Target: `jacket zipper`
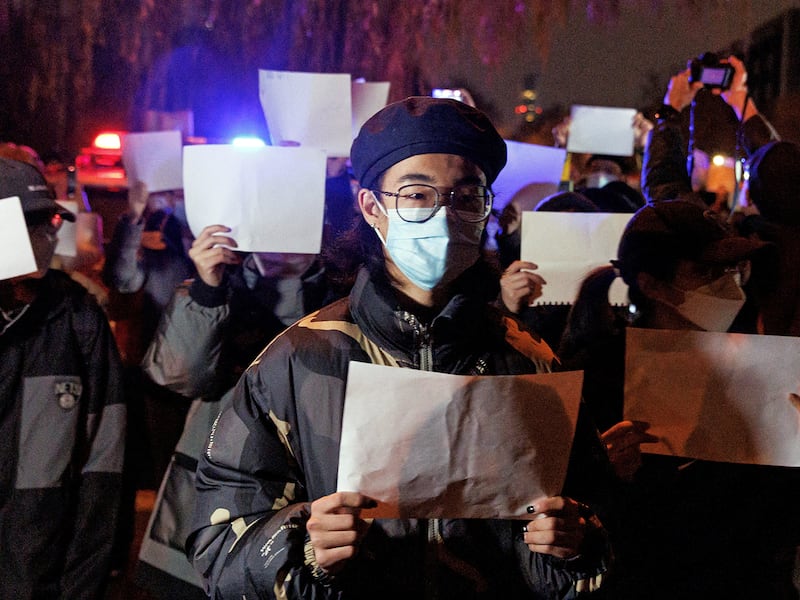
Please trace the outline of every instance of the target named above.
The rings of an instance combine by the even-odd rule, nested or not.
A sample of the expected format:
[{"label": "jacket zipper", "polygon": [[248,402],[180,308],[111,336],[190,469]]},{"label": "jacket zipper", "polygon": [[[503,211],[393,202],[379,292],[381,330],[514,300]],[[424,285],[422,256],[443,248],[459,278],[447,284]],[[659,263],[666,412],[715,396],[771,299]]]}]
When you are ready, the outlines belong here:
[{"label": "jacket zipper", "polygon": [[[427,520],[427,535],[425,565],[429,572],[425,578],[425,597],[429,600],[435,600],[439,599],[438,582],[436,576],[436,567],[438,560],[439,550],[444,541],[441,532],[441,519],[435,518]],[[404,319],[413,329],[415,338],[415,343],[418,359],[419,371],[433,371],[433,352],[429,327],[420,322],[413,314],[405,312]]]}]

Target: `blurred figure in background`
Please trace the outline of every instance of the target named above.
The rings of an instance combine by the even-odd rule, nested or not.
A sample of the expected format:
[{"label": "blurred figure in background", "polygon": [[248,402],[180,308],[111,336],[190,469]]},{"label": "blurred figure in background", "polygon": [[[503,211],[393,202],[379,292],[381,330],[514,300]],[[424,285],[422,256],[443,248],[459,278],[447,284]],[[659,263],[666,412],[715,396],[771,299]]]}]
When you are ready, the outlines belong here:
[{"label": "blurred figure in background", "polygon": [[114,230],[112,238],[106,249],[106,258],[102,273],[104,282],[111,290],[109,315],[115,326],[114,331],[122,357],[129,400],[128,452],[126,457],[125,512],[115,561],[120,567],[127,562],[128,549],[133,537],[134,502],[136,489],[156,489],[169,464],[172,452],[180,436],[190,401],[154,383],[142,373],[140,364],[164,310],[177,286],[195,272],[186,251],[188,230],[182,210],[182,199],[174,192],[151,195],[142,183],[134,183],[128,191],[128,212],[122,215]]},{"label": "blurred figure in background", "polygon": [[771,335],[785,335],[800,336],[800,196],[800,146],[792,142],[776,141],[764,145],[751,156],[748,166],[749,178],[744,189],[747,204],[758,211],[739,220],[739,228],[742,233],[756,236],[777,246],[777,261],[761,265],[762,269],[754,269],[752,290],[755,297],[758,310],[756,332]]},{"label": "blurred figure in background", "polygon": [[201,579],[186,558],[183,548],[188,537],[195,498],[195,469],[213,422],[223,403],[221,399],[263,348],[282,330],[330,300],[324,266],[314,254],[242,253],[235,251],[236,241],[226,235],[231,229],[220,224],[203,228],[189,251],[198,276],[177,289],[143,361],[144,372],[156,383],[194,400],[181,437],[162,485],[139,554],[137,581],[158,597],[168,599],[203,597]]},{"label": "blurred figure in background", "polygon": [[[656,124],[649,137],[642,166],[642,191],[648,202],[682,198],[709,206],[710,201],[699,193],[705,189],[705,182],[696,177],[694,182],[688,164],[689,141],[684,136],[684,113],[692,104],[698,92],[705,94],[709,92],[700,81],[690,82],[690,68],[671,77],[664,99],[664,103],[656,116]],[[710,93],[718,94],[725,104],[717,101],[716,106],[727,104],[738,123],[736,144],[743,156],[748,156],[757,149],[778,136],[771,124],[761,115],[747,89],[747,75],[743,62],[733,55],[725,60],[735,69],[730,87],[724,91],[717,89]]]}]

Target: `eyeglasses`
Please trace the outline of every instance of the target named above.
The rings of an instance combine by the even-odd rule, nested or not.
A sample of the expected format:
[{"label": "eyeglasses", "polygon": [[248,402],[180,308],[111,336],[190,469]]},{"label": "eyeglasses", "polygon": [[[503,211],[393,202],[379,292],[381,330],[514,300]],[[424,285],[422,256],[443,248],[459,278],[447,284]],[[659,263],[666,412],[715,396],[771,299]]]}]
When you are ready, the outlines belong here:
[{"label": "eyeglasses", "polygon": [[[473,184],[465,184],[456,186],[447,193],[442,193],[435,187],[424,184],[413,184],[400,187],[396,193],[372,189],[373,193],[396,198],[396,212],[403,221],[419,223],[429,220],[444,205],[449,206],[456,215],[463,221],[473,223],[483,221],[490,213],[494,195],[486,186]],[[443,204],[442,200],[443,196],[448,198]]]}]

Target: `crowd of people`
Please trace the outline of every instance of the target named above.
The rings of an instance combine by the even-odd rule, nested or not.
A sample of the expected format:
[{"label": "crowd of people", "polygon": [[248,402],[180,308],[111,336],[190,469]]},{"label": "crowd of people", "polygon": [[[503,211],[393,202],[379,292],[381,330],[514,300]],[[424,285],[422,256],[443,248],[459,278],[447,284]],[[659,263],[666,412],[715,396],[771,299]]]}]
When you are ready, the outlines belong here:
[{"label": "crowd of people", "polygon": [[[329,159],[322,251],[318,255],[240,252],[228,224],[212,224],[193,236],[187,225],[181,190],[155,194],[134,181],[125,211],[105,249],[92,234],[70,264],[54,259],[58,230],[90,208],[81,200],[77,216],[54,201],[65,194],[32,149],[11,144],[0,147],[0,198],[19,197],[38,270],[0,282],[0,458],[4,465],[0,487],[0,598],[100,598],[113,572],[123,567],[132,543],[134,498],[139,489],[159,490],[136,565],[138,582],[158,598],[581,598],[799,598],[800,583],[800,473],[799,468],[729,463],[650,454],[651,424],[624,419],[626,333],[632,328],[800,336],[800,209],[795,196],[800,182],[800,146],[781,139],[747,93],[745,65],[732,55],[733,83],[714,94],[684,71],[670,79],[662,108],[644,132],[642,169],[607,155],[588,156],[571,192],[529,186],[494,214],[492,184],[507,162],[506,143],[483,111],[459,101],[418,96],[389,104],[366,122],[353,142],[349,161]],[[582,370],[583,389],[564,485],[557,495],[531,498],[526,514],[511,518],[371,518],[378,501],[358,491],[337,489],[337,470],[350,362],[469,376],[514,376]],[[520,253],[521,212],[528,211],[630,213],[615,258],[587,276],[570,306],[536,306],[548,281]],[[748,178],[731,203],[691,171],[685,124],[698,94],[734,116]],[[609,288],[618,276],[628,285],[628,305],[610,305]],[[498,214],[497,251],[487,250],[486,222]],[[510,478],[531,479],[533,465],[519,465]],[[681,403],[681,382],[674,382],[674,402]],[[375,389],[374,403],[385,402],[383,390]]]}]

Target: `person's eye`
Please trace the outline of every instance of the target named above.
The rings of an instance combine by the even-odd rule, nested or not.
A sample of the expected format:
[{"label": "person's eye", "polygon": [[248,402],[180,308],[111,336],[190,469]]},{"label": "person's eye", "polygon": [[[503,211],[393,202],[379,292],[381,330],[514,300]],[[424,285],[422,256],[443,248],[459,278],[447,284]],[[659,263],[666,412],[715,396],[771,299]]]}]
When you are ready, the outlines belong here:
[{"label": "person's eye", "polygon": [[427,196],[424,192],[410,192],[404,195],[404,197],[411,200],[421,201],[426,200]]}]

